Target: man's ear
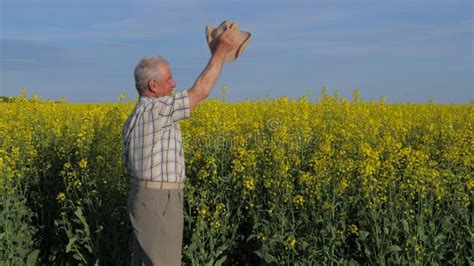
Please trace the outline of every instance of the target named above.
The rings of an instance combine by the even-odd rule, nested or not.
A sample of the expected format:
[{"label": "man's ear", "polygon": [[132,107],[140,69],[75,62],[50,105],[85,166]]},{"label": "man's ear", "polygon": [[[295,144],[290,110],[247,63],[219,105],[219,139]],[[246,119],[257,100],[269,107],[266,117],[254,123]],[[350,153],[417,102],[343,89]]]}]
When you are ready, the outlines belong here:
[{"label": "man's ear", "polygon": [[153,92],[154,90],[154,83],[155,81],[151,79],[148,81],[148,86],[149,90]]}]

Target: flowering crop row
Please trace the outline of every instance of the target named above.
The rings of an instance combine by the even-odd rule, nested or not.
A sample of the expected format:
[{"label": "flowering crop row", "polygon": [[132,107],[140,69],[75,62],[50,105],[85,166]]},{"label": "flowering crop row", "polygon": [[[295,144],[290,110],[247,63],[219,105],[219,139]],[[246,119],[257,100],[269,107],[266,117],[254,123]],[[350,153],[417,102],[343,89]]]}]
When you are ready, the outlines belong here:
[{"label": "flowering crop row", "polygon": [[[472,264],[472,230],[474,143],[473,137],[474,105],[406,104],[393,104],[366,102],[355,97],[352,101],[325,95],[316,104],[303,97],[295,101],[284,98],[232,103],[210,100],[192,112],[192,118],[181,123],[186,160],[184,262],[194,265],[210,264],[399,264],[403,263],[426,264]],[[125,207],[131,178],[125,175],[121,158],[121,130],[124,122],[134,103],[93,104],[74,104],[46,102],[21,97],[0,104],[0,210],[2,214],[0,253],[2,260],[15,263],[37,260],[42,263],[128,264],[130,258],[131,230]]]}]

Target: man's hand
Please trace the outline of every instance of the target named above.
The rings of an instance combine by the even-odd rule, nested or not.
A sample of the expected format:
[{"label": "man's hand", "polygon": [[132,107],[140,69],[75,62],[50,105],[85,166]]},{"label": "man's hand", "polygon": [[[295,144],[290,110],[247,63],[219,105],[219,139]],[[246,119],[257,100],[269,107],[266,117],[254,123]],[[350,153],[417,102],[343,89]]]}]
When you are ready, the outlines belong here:
[{"label": "man's hand", "polygon": [[233,50],[239,46],[239,44],[237,41],[237,34],[238,30],[237,26],[234,25],[236,24],[233,24],[228,28],[219,36],[217,41],[218,41],[214,54],[220,57],[225,57],[227,53]]}]

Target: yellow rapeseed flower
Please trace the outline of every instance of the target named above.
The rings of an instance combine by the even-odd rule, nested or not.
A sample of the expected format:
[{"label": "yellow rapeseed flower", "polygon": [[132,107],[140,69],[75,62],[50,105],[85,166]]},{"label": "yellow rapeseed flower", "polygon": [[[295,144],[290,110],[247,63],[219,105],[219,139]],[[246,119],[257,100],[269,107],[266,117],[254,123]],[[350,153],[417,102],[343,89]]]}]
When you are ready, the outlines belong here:
[{"label": "yellow rapeseed flower", "polygon": [[59,202],[61,202],[65,201],[66,197],[64,193],[62,192],[58,193],[58,194],[56,198]]},{"label": "yellow rapeseed flower", "polygon": [[351,224],[350,226],[349,224],[349,232],[352,234],[357,234],[358,232],[358,228],[355,224]]},{"label": "yellow rapeseed flower", "polygon": [[293,203],[298,207],[304,206],[303,205],[305,201],[304,202],[304,197],[300,195],[296,195],[293,199]]},{"label": "yellow rapeseed flower", "polygon": [[81,159],[78,164],[81,169],[85,169],[87,166],[87,160],[83,159]]},{"label": "yellow rapeseed flower", "polygon": [[199,213],[200,215],[205,216],[206,216],[207,212],[207,208],[203,207],[201,209],[200,207]]},{"label": "yellow rapeseed flower", "polygon": [[291,246],[292,247],[294,248],[297,242],[296,238],[295,237],[291,235],[291,237],[290,235],[287,239],[288,242]]},{"label": "yellow rapeseed flower", "polygon": [[342,179],[340,185],[340,189],[343,191],[347,190],[346,189],[349,185],[348,181],[346,180],[348,179]]},{"label": "yellow rapeseed flower", "polygon": [[250,178],[245,179],[243,184],[246,189],[251,191],[255,189],[254,180],[254,179],[250,177]]},{"label": "yellow rapeseed flower", "polygon": [[79,180],[75,180],[74,182],[74,186],[76,189],[80,189],[82,185],[82,182]]}]

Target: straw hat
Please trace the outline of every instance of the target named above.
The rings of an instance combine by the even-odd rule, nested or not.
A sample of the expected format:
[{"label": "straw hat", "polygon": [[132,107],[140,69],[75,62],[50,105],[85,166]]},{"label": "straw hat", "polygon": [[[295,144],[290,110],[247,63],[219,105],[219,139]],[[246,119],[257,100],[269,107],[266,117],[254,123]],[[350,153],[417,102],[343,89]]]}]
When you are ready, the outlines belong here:
[{"label": "straw hat", "polygon": [[236,40],[241,44],[237,48],[227,53],[226,58],[225,56],[225,61],[233,61],[239,57],[246,48],[248,43],[251,36],[250,32],[239,31],[238,23],[234,22],[223,21],[218,27],[208,26],[207,24],[206,29],[206,36],[209,47],[212,54],[213,54],[217,45],[217,41],[219,36],[230,27],[234,28],[237,35]]}]

